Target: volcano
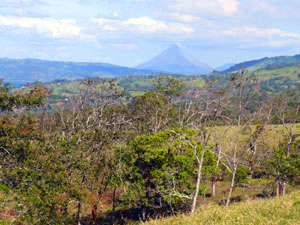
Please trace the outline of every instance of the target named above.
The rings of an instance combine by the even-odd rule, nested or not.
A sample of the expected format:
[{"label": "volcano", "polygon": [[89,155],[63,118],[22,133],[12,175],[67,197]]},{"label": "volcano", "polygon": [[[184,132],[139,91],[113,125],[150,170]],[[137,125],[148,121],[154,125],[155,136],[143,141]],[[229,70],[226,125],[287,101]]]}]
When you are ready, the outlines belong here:
[{"label": "volcano", "polygon": [[162,72],[170,73],[174,74],[193,75],[201,75],[209,73],[213,71],[213,69],[204,63],[195,58],[184,51],[176,44],[174,44],[164,51],[158,55],[146,62],[135,67],[137,69],[144,69]]}]

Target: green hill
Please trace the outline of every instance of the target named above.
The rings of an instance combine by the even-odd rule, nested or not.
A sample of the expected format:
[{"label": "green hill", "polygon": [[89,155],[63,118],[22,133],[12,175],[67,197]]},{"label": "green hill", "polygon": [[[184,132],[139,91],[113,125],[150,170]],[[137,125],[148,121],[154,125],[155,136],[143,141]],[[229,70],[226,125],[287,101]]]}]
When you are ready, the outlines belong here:
[{"label": "green hill", "polygon": [[300,55],[297,55],[293,56],[286,56],[270,57],[272,58],[266,57],[261,59],[243,62],[235,65],[226,70],[222,71],[225,73],[234,72],[244,69],[247,69],[247,71],[251,72],[263,69],[275,69],[293,65],[299,65],[300,61]]}]

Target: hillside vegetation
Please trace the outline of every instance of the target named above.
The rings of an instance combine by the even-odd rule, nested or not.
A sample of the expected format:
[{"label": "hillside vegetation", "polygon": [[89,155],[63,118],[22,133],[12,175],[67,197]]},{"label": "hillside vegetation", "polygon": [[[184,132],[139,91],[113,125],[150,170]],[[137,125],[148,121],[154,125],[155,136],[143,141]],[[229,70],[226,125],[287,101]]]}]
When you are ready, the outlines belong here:
[{"label": "hillside vegetation", "polygon": [[195,215],[180,215],[165,219],[148,222],[144,225],[199,225],[203,224],[207,225],[211,224],[212,225],[220,224],[227,225],[246,225],[250,224],[261,225],[277,225],[281,224],[290,225],[295,225],[300,224],[300,192],[298,191],[282,197],[268,200],[253,200],[238,204],[233,205],[228,208],[216,205],[211,205],[200,207],[197,211]]},{"label": "hillside vegetation", "polygon": [[[159,77],[171,77],[177,79],[186,84],[187,88],[203,87],[208,80],[213,79],[220,79],[220,87],[224,81],[225,82],[231,76],[217,73],[209,75],[201,76],[189,76],[169,74],[132,76],[128,76],[116,78],[106,78],[106,80],[113,80],[118,86],[124,90],[127,97],[134,97],[143,95],[145,92],[154,90],[153,87],[153,82]],[[248,74],[257,77],[261,82],[261,86],[262,90],[269,94],[275,94],[281,91],[294,91],[299,84],[300,86],[300,66],[290,65],[282,68],[264,69]],[[43,83],[51,93],[49,97],[50,101],[54,103],[63,102],[70,97],[79,94],[78,86],[82,83],[82,80],[76,80],[72,81],[64,79],[58,79],[51,82]],[[26,90],[26,86],[20,86],[14,90]]]},{"label": "hillside vegetation", "polygon": [[270,66],[275,67],[285,67],[286,65],[299,63],[300,59],[300,55],[296,55],[294,56],[283,56],[271,57],[267,57],[260,59],[248,61],[236,64],[228,69],[223,71],[225,73],[233,72],[238,71],[244,69],[246,69],[251,72],[270,67]]},{"label": "hillside vegetation", "polygon": [[[208,75],[198,76],[189,76],[169,74],[150,75],[128,76],[113,78],[106,78],[106,79],[115,81],[119,86],[125,90],[127,96],[138,96],[142,95],[147,91],[153,90],[153,82],[159,77],[172,77],[178,79],[186,84],[187,88],[194,87],[203,87],[208,80],[213,79],[220,79],[220,85],[230,78],[231,75],[223,74],[217,72]],[[246,68],[246,74],[257,77],[261,82],[262,89],[268,93],[277,93],[284,90],[293,91],[296,86],[300,85],[300,64],[285,64],[280,66],[273,64],[268,66],[257,69]],[[46,83],[43,84],[52,92],[50,98],[55,99],[64,99],[67,97],[78,94],[78,90],[77,86],[81,83],[81,80],[76,80],[72,81],[64,79],[59,79]],[[92,73],[90,77],[94,77]]]},{"label": "hillside vegetation", "polygon": [[[238,202],[243,202],[256,198],[271,198],[284,195],[299,190],[300,180],[300,125],[300,91],[295,88],[290,92],[283,91],[269,95],[262,89],[261,82],[250,74],[241,73],[223,76],[217,74],[201,77],[201,83],[199,77],[169,76],[159,77],[155,76],[123,79],[87,79],[73,82],[62,80],[58,80],[44,87],[39,84],[27,87],[12,89],[0,79],[0,207],[0,219],[18,224],[122,224],[135,223],[187,213],[195,214],[200,206],[207,205],[208,209],[220,203],[222,207],[215,206],[216,213],[224,207],[230,208]],[[237,214],[233,213],[230,220],[234,221]],[[132,91],[141,91],[135,97]]]}]

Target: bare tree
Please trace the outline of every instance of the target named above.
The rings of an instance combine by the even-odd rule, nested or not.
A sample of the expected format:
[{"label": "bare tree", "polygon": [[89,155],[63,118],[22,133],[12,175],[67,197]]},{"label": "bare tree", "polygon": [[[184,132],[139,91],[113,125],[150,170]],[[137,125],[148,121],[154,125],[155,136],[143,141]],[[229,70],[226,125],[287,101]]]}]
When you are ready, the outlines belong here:
[{"label": "bare tree", "polygon": [[197,177],[195,191],[192,199],[191,212],[194,213],[196,208],[198,198],[203,174],[203,168],[205,152],[208,151],[212,142],[212,138],[216,134],[217,128],[220,124],[218,122],[225,109],[223,104],[228,96],[227,93],[228,86],[221,87],[217,85],[218,80],[214,80],[205,83],[204,87],[198,88],[192,88],[188,91],[178,100],[179,110],[179,124],[184,129],[192,129],[196,131],[196,135],[189,140],[186,140],[190,146],[194,151],[194,156],[197,162]]},{"label": "bare tree", "polygon": [[[300,89],[297,85],[295,92],[279,93],[274,99],[273,103],[273,107],[275,108],[274,112],[274,116],[283,128],[283,133],[280,134],[285,137],[287,144],[287,149],[286,156],[289,157],[290,155],[292,145],[299,136],[300,136],[299,131],[297,133],[296,128],[297,122],[299,121],[300,111]],[[278,172],[276,180],[276,195],[285,194],[285,188],[286,182],[283,178],[283,175]]]},{"label": "bare tree", "polygon": [[251,133],[252,126],[262,120],[264,116],[264,108],[263,104],[260,104],[259,93],[259,85],[258,80],[254,77],[250,77],[243,73],[241,74],[235,74],[231,79],[234,84],[233,88],[229,91],[231,96],[227,104],[228,112],[224,115],[223,120],[226,127],[222,135],[224,138],[223,148],[225,149],[221,152],[222,158],[221,163],[228,169],[231,174],[231,182],[229,192],[226,203],[226,208],[229,205],[235,185],[235,181],[237,170],[242,162],[243,158],[247,152],[254,151],[257,145],[258,137],[262,130],[258,129]]}]

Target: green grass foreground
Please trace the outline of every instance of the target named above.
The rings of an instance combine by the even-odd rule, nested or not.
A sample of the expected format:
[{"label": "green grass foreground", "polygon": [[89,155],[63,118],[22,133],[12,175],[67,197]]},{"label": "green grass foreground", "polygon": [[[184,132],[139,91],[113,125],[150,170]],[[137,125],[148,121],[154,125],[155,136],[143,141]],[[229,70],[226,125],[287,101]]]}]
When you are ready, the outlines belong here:
[{"label": "green grass foreground", "polygon": [[254,200],[242,203],[232,205],[227,209],[223,206],[213,205],[209,205],[206,207],[200,207],[195,215],[181,215],[168,218],[167,219],[157,220],[146,223],[148,225],[170,225],[175,224],[181,225],[206,224],[204,225],[212,224],[216,225],[223,224],[234,225],[232,224],[267,225],[265,224],[272,225],[293,225],[300,224],[300,191],[297,191],[282,197],[268,200]]}]

